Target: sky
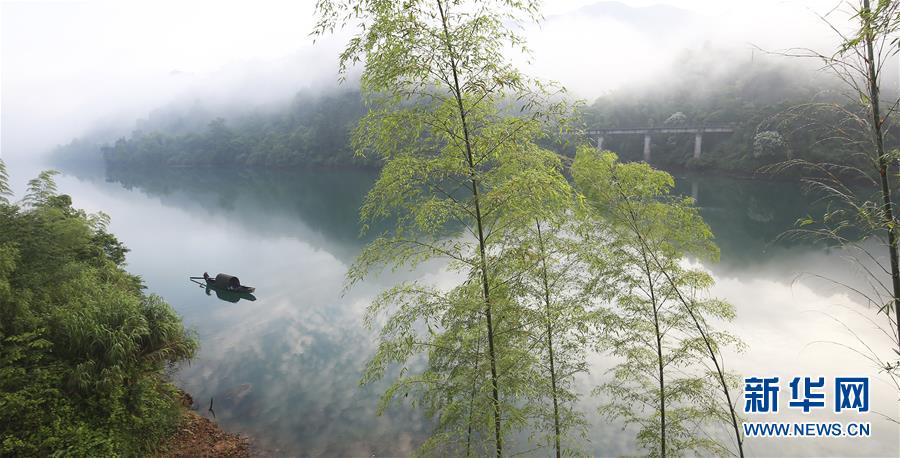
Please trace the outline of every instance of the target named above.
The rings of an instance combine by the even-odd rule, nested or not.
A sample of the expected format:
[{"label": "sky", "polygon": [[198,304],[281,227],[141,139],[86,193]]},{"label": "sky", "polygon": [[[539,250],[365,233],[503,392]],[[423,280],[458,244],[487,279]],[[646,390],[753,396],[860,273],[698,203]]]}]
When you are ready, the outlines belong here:
[{"label": "sky", "polygon": [[[233,1],[190,0],[174,1],[121,0],[114,2],[0,2],[0,156],[32,155],[74,138],[101,124],[128,126],[152,109],[184,97],[212,98],[256,104],[284,99],[300,88],[332,86],[337,83],[336,55],[347,36],[346,32],[314,42],[309,35],[314,19],[314,0],[277,1],[273,0]],[[545,22],[526,31],[533,53],[527,72],[561,82],[576,95],[590,99],[628,83],[657,79],[680,51],[710,44],[733,48],[738,58],[749,56],[752,45],[768,49],[828,45],[827,32],[815,17],[835,6],[837,0],[620,0],[630,15],[622,17],[589,13],[598,0],[560,0],[544,2]],[[646,12],[663,6],[678,19],[648,26]]]}]

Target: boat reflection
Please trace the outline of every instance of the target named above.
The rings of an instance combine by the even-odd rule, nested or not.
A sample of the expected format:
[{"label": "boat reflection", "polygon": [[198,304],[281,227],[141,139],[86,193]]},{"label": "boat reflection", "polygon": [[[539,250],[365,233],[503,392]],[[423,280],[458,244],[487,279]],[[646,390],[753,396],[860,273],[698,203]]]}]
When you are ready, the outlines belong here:
[{"label": "boat reflection", "polygon": [[224,289],[216,288],[192,279],[190,281],[198,285],[205,290],[206,295],[211,296],[214,292],[216,297],[220,300],[232,303],[236,303],[243,299],[249,301],[255,301],[256,297],[252,293],[231,291]]},{"label": "boat reflection", "polygon": [[207,295],[211,295],[211,292],[215,292],[216,297],[221,300],[233,303],[235,303],[242,299],[249,301],[255,301],[256,297],[251,293],[241,292],[237,292],[222,290],[214,288],[206,287],[205,291]]}]

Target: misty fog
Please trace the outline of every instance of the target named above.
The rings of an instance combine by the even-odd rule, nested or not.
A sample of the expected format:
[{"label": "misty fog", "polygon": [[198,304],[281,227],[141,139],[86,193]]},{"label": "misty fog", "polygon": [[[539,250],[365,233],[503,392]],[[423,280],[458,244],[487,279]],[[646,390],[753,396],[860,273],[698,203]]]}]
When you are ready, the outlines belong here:
[{"label": "misty fog", "polygon": [[[2,154],[8,161],[33,156],[76,138],[93,135],[105,141],[130,133],[137,119],[156,113],[202,106],[207,112],[226,117],[232,112],[288,103],[298,90],[314,92],[338,88],[337,53],[349,32],[345,30],[312,43],[313,0],[296,2],[87,2],[57,4],[6,2],[2,3],[2,52],[0,56],[2,87]],[[519,57],[529,73],[564,84],[572,96],[589,100],[619,89],[662,88],[673,78],[672,65],[686,52],[712,49],[720,59],[697,72],[711,77],[731,66],[746,66],[765,59],[796,65],[784,57],[766,56],[764,51],[780,51],[795,47],[829,49],[835,38],[816,15],[837,15],[832,2],[807,0],[754,2],[697,0],[643,1],[607,1],[569,0],[544,3],[545,22],[525,30],[533,54]],[[810,78],[813,66],[807,65],[797,78]],[[352,69],[344,87],[354,87],[356,74]]]},{"label": "misty fog", "polygon": [[[241,433],[265,456],[400,456],[440,452],[472,456],[490,451],[535,456],[573,451],[600,456],[670,455],[743,455],[749,420],[779,420],[809,426],[809,399],[819,399],[817,425],[865,420],[866,434],[818,434],[828,440],[782,440],[777,434],[747,441],[748,456],[896,456],[900,281],[896,204],[900,93],[900,0],[879,3],[874,15],[853,16],[853,0],[544,0],[539,20],[520,25],[517,14],[530,15],[530,1],[350,2],[366,12],[328,15],[329,0],[148,0],[31,2],[0,0],[0,362],[0,456],[43,456],[57,451],[86,456],[166,456],[169,441],[206,439],[181,426],[208,419],[212,433]],[[868,78],[860,90],[822,66],[842,45],[884,68],[860,71]],[[824,408],[826,394],[812,396],[812,376],[844,380],[866,407]],[[745,377],[794,382],[758,412]],[[364,43],[339,60],[349,41],[374,29],[388,35]],[[868,16],[884,21],[882,28],[858,29]],[[797,401],[800,376],[805,376],[807,405]],[[519,50],[507,27],[524,37],[528,48]],[[850,400],[840,384],[827,401]],[[531,78],[565,87],[561,96]]]}]

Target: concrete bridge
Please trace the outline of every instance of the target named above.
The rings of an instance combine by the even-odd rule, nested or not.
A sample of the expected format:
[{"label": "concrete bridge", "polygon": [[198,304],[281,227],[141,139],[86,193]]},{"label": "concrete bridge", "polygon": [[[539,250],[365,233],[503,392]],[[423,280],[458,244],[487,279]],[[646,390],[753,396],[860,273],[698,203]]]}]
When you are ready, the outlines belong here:
[{"label": "concrete bridge", "polygon": [[651,135],[658,134],[695,134],[693,157],[698,159],[701,155],[703,134],[721,133],[726,134],[734,133],[734,127],[725,125],[715,126],[709,126],[684,127],[680,126],[624,128],[613,128],[588,130],[587,135],[591,138],[596,139],[596,144],[598,149],[602,149],[605,137],[615,135],[644,135],[644,144],[643,155],[644,161],[649,163],[651,159]]}]

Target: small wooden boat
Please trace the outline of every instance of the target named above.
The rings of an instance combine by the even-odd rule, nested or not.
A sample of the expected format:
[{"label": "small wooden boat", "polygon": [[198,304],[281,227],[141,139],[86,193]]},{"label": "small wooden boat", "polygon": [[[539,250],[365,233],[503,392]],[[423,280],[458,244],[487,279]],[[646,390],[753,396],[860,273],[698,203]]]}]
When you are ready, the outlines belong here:
[{"label": "small wooden boat", "polygon": [[222,273],[217,274],[215,277],[211,277],[206,273],[201,277],[190,277],[192,280],[197,279],[203,279],[208,287],[219,290],[240,293],[251,293],[255,291],[255,288],[240,284],[238,277]]}]

